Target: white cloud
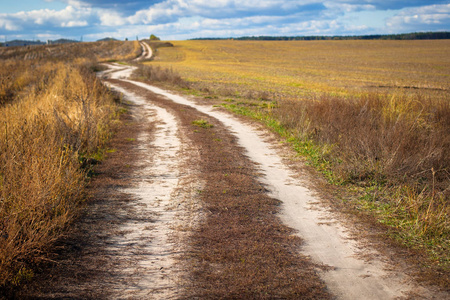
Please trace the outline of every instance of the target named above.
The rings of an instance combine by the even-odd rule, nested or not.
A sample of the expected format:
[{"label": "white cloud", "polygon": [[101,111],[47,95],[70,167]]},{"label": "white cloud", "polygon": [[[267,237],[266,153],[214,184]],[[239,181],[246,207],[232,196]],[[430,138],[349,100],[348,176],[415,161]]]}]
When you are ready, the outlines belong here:
[{"label": "white cloud", "polygon": [[86,21],[70,21],[68,22],[63,22],[61,23],[61,27],[78,27],[87,26],[88,24],[88,22]]},{"label": "white cloud", "polygon": [[364,11],[368,11],[375,10],[376,9],[374,5],[368,4],[352,4],[344,3],[328,2],[324,2],[324,6],[328,9],[336,13],[337,12],[347,12]]},{"label": "white cloud", "polygon": [[402,10],[396,15],[386,21],[387,30],[393,31],[401,29],[406,30],[410,30],[414,28],[421,28],[417,31],[434,30],[439,30],[448,29],[448,25],[450,21],[450,4],[443,5],[433,5],[414,8],[410,8]]},{"label": "white cloud", "polygon": [[9,31],[17,31],[21,29],[20,27],[11,21],[5,18],[1,15],[0,16],[0,29],[3,29]]},{"label": "white cloud", "polygon": [[138,11],[134,15],[127,18],[127,22],[130,24],[146,24],[168,23],[176,20],[180,18],[188,15],[188,6],[184,0],[169,0],[164,2],[158,3],[154,5],[148,9]]},{"label": "white cloud", "polygon": [[43,26],[45,25],[47,26],[49,25],[57,27],[67,27],[84,26],[88,25],[87,19],[91,17],[92,13],[91,9],[87,8],[77,9],[71,6],[67,6],[65,9],[58,11],[46,9],[29,11],[30,12],[19,12],[14,14],[10,14],[5,16],[9,23],[20,24],[24,27],[29,26],[27,27],[33,26],[32,24]]},{"label": "white cloud", "polygon": [[114,11],[110,10],[101,10],[97,12],[97,14],[100,20],[101,25],[106,26],[121,26],[125,24],[126,20],[118,13]]}]

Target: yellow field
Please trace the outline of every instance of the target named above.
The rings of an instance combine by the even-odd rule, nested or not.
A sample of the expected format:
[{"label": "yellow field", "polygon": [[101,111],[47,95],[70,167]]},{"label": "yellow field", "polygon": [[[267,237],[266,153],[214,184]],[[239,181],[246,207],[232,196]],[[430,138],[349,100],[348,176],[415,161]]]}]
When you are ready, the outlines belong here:
[{"label": "yellow field", "polygon": [[218,41],[173,41],[174,48],[158,48],[155,60],[150,64],[171,67],[188,80],[195,83],[200,87],[221,88],[233,89],[241,93],[246,90],[266,91],[289,98],[297,98],[319,93],[343,95],[372,91],[383,92],[389,90],[432,93],[438,97],[447,97],[450,86],[450,40],[416,41],[244,41],[220,40]]}]

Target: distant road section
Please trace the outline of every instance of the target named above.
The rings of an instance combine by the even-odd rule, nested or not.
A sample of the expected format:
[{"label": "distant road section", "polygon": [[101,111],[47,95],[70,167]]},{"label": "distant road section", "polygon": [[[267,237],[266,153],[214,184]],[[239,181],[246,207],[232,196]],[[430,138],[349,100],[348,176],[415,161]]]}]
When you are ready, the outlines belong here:
[{"label": "distant road section", "polygon": [[142,52],[141,56],[140,56],[133,60],[135,61],[138,61],[151,59],[153,54],[151,47],[146,43],[144,42],[140,42],[140,44],[142,48]]}]

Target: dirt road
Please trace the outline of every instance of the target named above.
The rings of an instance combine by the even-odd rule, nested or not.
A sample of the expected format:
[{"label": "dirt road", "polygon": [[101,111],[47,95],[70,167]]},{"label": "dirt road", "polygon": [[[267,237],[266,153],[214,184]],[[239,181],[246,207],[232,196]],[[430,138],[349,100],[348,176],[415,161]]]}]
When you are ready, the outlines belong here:
[{"label": "dirt road", "polygon": [[422,294],[425,298],[434,298],[432,292],[416,287],[403,271],[390,267],[389,259],[351,238],[352,228],[346,227],[308,188],[307,178],[293,171],[286,161],[286,153],[264,129],[241,120],[221,110],[140,82],[128,80],[133,68],[110,64],[110,69],[99,75],[111,88],[123,94],[129,110],[124,130],[115,137],[116,148],[99,170],[94,182],[95,200],[89,206],[75,239],[65,243],[74,247],[44,280],[49,285],[37,287],[28,295],[44,297],[95,298],[121,299],[262,298],[321,299],[392,299]]},{"label": "dirt road", "polygon": [[[391,299],[407,295],[413,290],[419,291],[408,283],[408,278],[401,272],[397,272],[385,264],[387,260],[374,250],[366,248],[350,238],[350,232],[326,209],[320,205],[320,199],[316,199],[312,194],[291,170],[283,163],[282,158],[277,152],[277,147],[269,141],[267,133],[240,121],[228,114],[208,106],[199,105],[185,98],[143,83],[122,79],[122,81],[144,88],[179,104],[189,106],[221,122],[236,136],[246,155],[257,164],[262,176],[258,179],[266,185],[271,195],[283,203],[283,208],[280,217],[287,226],[295,229],[300,237],[305,241],[302,252],[307,255],[312,257],[315,261],[332,267],[321,275],[331,293],[339,299]],[[127,78],[128,69],[111,76],[117,78]]]},{"label": "dirt road", "polygon": [[135,62],[142,61],[142,60],[151,59],[153,55],[153,53],[151,47],[145,42],[139,42],[141,46],[142,50],[142,52],[140,56],[134,59]]}]

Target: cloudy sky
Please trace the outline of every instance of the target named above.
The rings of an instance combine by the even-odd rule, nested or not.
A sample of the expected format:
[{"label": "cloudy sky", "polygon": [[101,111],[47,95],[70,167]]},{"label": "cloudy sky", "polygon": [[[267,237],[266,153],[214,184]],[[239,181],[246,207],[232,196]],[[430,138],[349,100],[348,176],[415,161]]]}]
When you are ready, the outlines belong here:
[{"label": "cloudy sky", "polygon": [[45,39],[69,38],[87,41],[91,41],[106,37],[121,39],[147,38],[152,33],[166,40],[176,40],[200,37],[229,37],[271,35],[276,36],[385,34],[427,31],[450,31],[450,0],[336,0],[332,1],[312,0],[0,0],[0,40],[25,39]]}]

